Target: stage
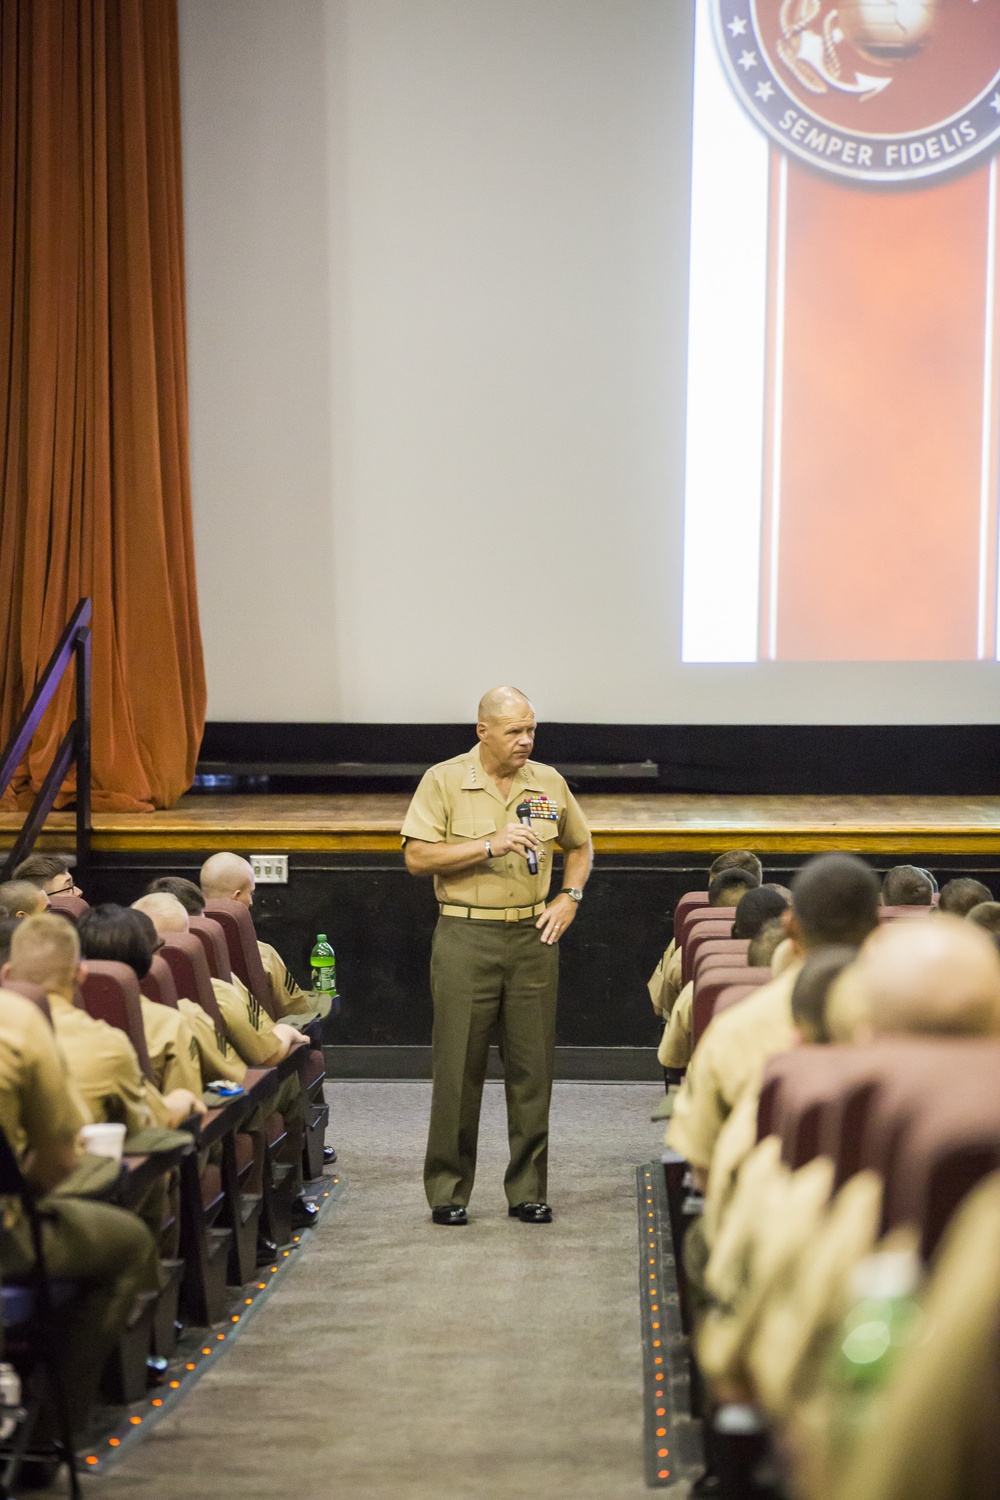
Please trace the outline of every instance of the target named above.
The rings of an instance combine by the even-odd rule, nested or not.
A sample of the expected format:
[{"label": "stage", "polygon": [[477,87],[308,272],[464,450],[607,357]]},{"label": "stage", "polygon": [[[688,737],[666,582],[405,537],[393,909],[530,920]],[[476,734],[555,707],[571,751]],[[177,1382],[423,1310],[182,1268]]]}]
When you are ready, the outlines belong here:
[{"label": "stage", "polygon": [[[672,911],[683,891],[703,887],[711,858],[726,847],[746,846],[762,854],[768,878],[787,884],[805,858],[828,848],[862,853],[880,873],[894,863],[911,862],[931,868],[942,882],[957,873],[976,873],[1000,895],[1000,797],[904,797],[687,795],[636,793],[580,796],[594,835],[596,865],[579,916],[562,943],[557,1075],[605,1079],[655,1077],[658,1030],[645,983],[670,936]],[[96,814],[93,862],[83,881],[90,901],[133,901],[155,875],[170,872],[196,879],[206,853],[220,849],[289,855],[289,883],[258,885],[254,913],[260,935],[274,943],[301,982],[308,983],[308,956],[317,932],[327,933],[337,952],[342,1012],[326,1024],[330,1070],[349,1076],[428,1076],[432,1016],[428,980],[430,944],[437,911],[430,882],[406,874],[399,838],[406,793],[360,795],[188,795],[172,810],[143,814]],[[73,814],[50,817],[39,847],[72,848]],[[10,845],[19,821],[17,815],[0,814],[0,844]]]},{"label": "stage", "polygon": [[[579,799],[590,824],[597,854],[707,852],[742,844],[762,853],[803,854],[834,848],[879,855],[940,854],[1000,854],[1000,797],[903,797],[683,795],[634,793],[614,795],[581,795]],[[356,795],[187,795],[173,809],[142,814],[95,814],[94,851],[100,853],[237,849],[245,853],[381,853],[399,850],[399,831],[408,801],[406,793]],[[62,849],[74,831],[71,813],[52,815],[37,847]],[[0,814],[0,847],[9,847],[20,821],[16,814]]]}]

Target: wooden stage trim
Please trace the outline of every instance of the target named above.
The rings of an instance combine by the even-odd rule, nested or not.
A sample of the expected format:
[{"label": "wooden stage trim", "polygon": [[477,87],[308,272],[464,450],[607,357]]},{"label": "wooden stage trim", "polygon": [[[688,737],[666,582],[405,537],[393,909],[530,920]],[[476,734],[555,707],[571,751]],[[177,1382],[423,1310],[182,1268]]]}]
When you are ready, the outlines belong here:
[{"label": "wooden stage trim", "polygon": [[[603,854],[630,853],[711,852],[743,844],[761,852],[805,853],[828,849],[900,855],[908,853],[1000,854],[1000,797],[896,797],[656,795],[583,795],[580,800],[593,831],[596,851]],[[372,795],[186,796],[173,809],[145,814],[95,814],[94,849],[101,852],[237,849],[244,852],[378,853],[400,850],[399,830],[409,797],[401,794]],[[52,814],[38,843],[39,848],[71,848],[75,834],[72,813]],[[19,814],[0,814],[0,848],[9,848],[20,825]]]}]

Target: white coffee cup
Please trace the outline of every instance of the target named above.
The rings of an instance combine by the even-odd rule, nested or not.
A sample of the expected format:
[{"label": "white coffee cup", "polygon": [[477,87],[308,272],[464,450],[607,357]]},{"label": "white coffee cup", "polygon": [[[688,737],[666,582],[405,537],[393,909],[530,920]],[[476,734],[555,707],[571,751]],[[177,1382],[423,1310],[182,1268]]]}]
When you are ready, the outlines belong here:
[{"label": "white coffee cup", "polygon": [[125,1125],[117,1123],[100,1123],[87,1125],[82,1128],[80,1135],[85,1148],[89,1153],[121,1161],[126,1131]]}]

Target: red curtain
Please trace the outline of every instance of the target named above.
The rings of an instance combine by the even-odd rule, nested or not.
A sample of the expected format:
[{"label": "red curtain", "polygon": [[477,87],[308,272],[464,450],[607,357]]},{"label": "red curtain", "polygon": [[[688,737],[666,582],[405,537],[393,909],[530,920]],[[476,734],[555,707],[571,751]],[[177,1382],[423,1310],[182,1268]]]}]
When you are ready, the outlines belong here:
[{"label": "red curtain", "polygon": [[[189,485],[178,48],[176,0],[1,0],[0,13],[0,746],[6,741],[77,600],[93,596],[93,771],[95,809],[140,810],[171,805],[191,783],[204,721],[205,684],[197,608]],[[15,790],[21,803],[40,783],[73,714],[71,675],[33,742]]]}]

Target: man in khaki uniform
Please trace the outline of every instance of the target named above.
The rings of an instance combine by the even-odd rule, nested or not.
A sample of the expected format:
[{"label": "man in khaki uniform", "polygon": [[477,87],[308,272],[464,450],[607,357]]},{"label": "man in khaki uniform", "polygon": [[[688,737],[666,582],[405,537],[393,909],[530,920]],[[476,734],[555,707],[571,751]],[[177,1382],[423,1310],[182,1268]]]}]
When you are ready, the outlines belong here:
[{"label": "man in khaki uniform", "polygon": [[[552,1211],[546,1202],[548,1133],[558,980],[558,941],[575,916],[592,863],[592,846],[585,818],[562,777],[553,769],[529,760],[537,722],[530,702],[518,690],[504,686],[487,693],[479,705],[476,748],[431,768],[423,777],[409,807],[402,829],[407,867],[413,875],[433,875],[440,911],[432,948],[431,983],[434,1003],[433,1090],[424,1183],[435,1223],[464,1225],[475,1173],[478,1126],[491,1032],[498,1021],[504,1062],[510,1160],[504,1183],[510,1214],[528,1223],[549,1223]],[[565,851],[564,885],[553,901],[546,904],[556,844]],[[529,804],[531,826],[520,823],[517,808]],[[528,856],[537,859],[537,875],[529,872]]]},{"label": "man in khaki uniform", "polygon": [[[311,1019],[327,1017],[332,1003],[329,995],[303,992],[274,948],[258,939],[258,947],[264,968],[270,979],[275,1002],[280,1018],[306,1023]],[[234,899],[249,908],[253,906],[255,883],[253,868],[247,860],[230,852],[220,852],[209,857],[202,867],[200,874],[201,889],[207,899]]]},{"label": "man in khaki uniform", "polygon": [[[86,1289],[59,1311],[60,1330],[53,1354],[60,1364],[74,1430],[81,1436],[104,1362],[127,1323],[137,1295],[157,1289],[158,1263],[153,1237],[133,1214],[105,1204],[59,1196],[42,1196],[43,1241],[48,1273],[56,1278],[83,1279]],[[0,1124],[32,1185],[43,1195],[49,1195],[74,1172],[78,1159],[77,1136],[83,1120],[69,1087],[52,1032],[37,1007],[16,994],[0,989]],[[35,1263],[30,1231],[18,1202],[8,1199],[2,1203],[3,1232],[0,1236],[0,1274],[5,1280],[29,1278]],[[32,932],[20,938],[21,958],[30,959]],[[48,1434],[37,1428],[32,1440],[43,1444]]]}]

